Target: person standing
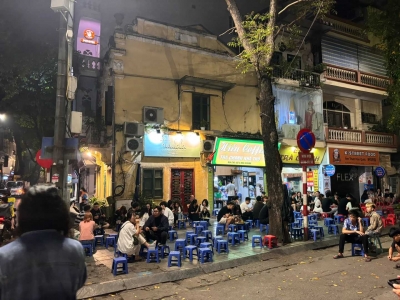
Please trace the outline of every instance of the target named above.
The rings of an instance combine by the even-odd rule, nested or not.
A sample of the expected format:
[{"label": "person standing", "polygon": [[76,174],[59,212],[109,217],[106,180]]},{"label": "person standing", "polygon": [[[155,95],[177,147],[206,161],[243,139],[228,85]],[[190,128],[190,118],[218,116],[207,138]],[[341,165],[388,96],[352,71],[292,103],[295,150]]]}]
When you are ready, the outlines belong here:
[{"label": "person standing", "polygon": [[70,221],[68,207],[59,195],[57,188],[40,185],[32,186],[23,196],[18,207],[18,229],[20,237],[16,240],[2,247],[0,253],[0,268],[1,272],[0,291],[0,299],[22,299],[27,300],[50,299],[65,300],[76,299],[76,293],[85,283],[87,275],[84,252],[81,243],[68,237],[70,230]]},{"label": "person standing", "polygon": [[233,201],[235,196],[236,196],[236,188],[234,184],[232,182],[228,182],[227,186],[226,184],[226,189],[228,198],[228,202]]}]

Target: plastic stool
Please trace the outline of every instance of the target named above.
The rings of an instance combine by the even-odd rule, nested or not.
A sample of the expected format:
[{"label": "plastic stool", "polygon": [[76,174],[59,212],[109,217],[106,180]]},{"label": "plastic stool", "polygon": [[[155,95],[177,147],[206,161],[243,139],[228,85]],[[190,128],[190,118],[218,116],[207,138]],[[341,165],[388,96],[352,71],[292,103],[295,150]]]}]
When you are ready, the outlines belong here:
[{"label": "plastic stool", "polygon": [[154,260],[158,263],[160,262],[159,257],[159,249],[148,249],[147,253],[147,257],[146,262],[149,263],[153,260]]},{"label": "plastic stool", "polygon": [[108,248],[108,246],[114,246],[115,248],[116,243],[114,242],[116,242],[114,237],[112,237],[108,236],[107,238],[106,236],[105,246],[107,250]]},{"label": "plastic stool", "polygon": [[206,238],[207,237],[200,236],[196,237],[195,244],[197,246],[198,246],[202,243],[207,241]]},{"label": "plastic stool", "polygon": [[204,230],[208,230],[208,225],[209,227],[208,221],[200,221],[200,226],[204,227],[203,231]]},{"label": "plastic stool", "polygon": [[223,236],[216,236],[213,238],[213,242],[214,248],[217,248],[217,241],[220,240],[224,240]]},{"label": "plastic stool", "polygon": [[198,249],[199,261],[202,263],[204,263],[206,259],[210,262],[214,261],[213,260],[213,252],[208,248],[200,248]]},{"label": "plastic stool", "polygon": [[[122,268],[122,269],[123,274],[128,274],[128,265],[127,258],[123,257],[118,257],[113,259],[112,268],[112,272],[115,277],[119,271],[118,269]],[[120,264],[122,264],[122,266],[117,266]]]},{"label": "plastic stool", "polygon": [[116,233],[112,233],[107,236],[111,237],[115,237],[114,238],[117,243],[118,238],[118,234]]},{"label": "plastic stool", "polygon": [[178,220],[178,225],[177,223],[178,229],[186,229],[186,224],[185,220]]},{"label": "plastic stool", "polygon": [[268,246],[269,249],[272,249],[273,247],[277,247],[278,240],[277,240],[276,236],[270,235],[265,235],[264,237],[263,244],[267,246]]},{"label": "plastic stool", "polygon": [[238,232],[237,232],[239,235],[239,239],[244,242],[244,241],[249,239],[248,236],[248,232],[245,230],[238,230]]},{"label": "plastic stool", "polygon": [[201,235],[202,231],[206,229],[202,226],[200,225],[199,225],[195,227],[195,232],[197,235]]},{"label": "plastic stool", "polygon": [[320,230],[316,229],[312,229],[308,232],[310,232],[309,238],[311,238],[312,237],[315,242],[318,238],[321,240],[322,240],[322,236],[321,235]]},{"label": "plastic stool", "polygon": [[228,232],[236,232],[237,230],[237,226],[234,224],[230,224],[228,227]]},{"label": "plastic stool", "polygon": [[195,245],[196,241],[196,237],[199,235],[196,234],[189,234],[188,237],[190,241],[189,245],[190,244],[191,245]]},{"label": "plastic stool", "polygon": [[260,224],[260,233],[264,231],[265,230],[268,235],[269,229],[269,225],[267,224]]},{"label": "plastic stool", "polygon": [[334,224],[330,224],[328,227],[328,235],[329,233],[337,235],[339,232],[338,225]]},{"label": "plastic stool", "polygon": [[206,239],[206,241],[212,240],[212,232],[209,230],[204,230],[202,233],[202,234]]},{"label": "plastic stool", "polygon": [[[92,244],[82,244],[83,248],[87,257],[88,255],[89,257],[93,256],[93,248]],[[86,251],[87,250],[89,251]]]},{"label": "plastic stool", "polygon": [[327,226],[332,225],[330,224],[335,224],[334,220],[331,218],[325,218],[324,221],[324,225]]},{"label": "plastic stool", "polygon": [[217,224],[216,231],[216,235],[222,234],[223,236],[225,233],[225,225],[223,224]]},{"label": "plastic stool", "polygon": [[194,231],[186,231],[186,235],[185,238],[187,243],[190,243],[190,239],[189,235],[191,234],[195,234]]},{"label": "plastic stool", "polygon": [[208,242],[203,242],[205,243],[201,243],[199,247],[200,248],[210,248],[214,254],[214,247],[212,243]]},{"label": "plastic stool", "polygon": [[260,221],[261,220],[257,219],[253,221],[253,226],[257,228],[258,226],[259,228]]},{"label": "plastic stool", "polygon": [[303,220],[304,222],[303,218],[299,218],[295,219],[297,221],[295,222],[299,224],[299,227],[303,227]]},{"label": "plastic stool", "polygon": [[[359,255],[364,256],[364,250],[362,244],[358,244],[354,243],[353,245],[352,243],[352,256],[356,256]],[[362,250],[357,250],[355,249],[356,247],[361,249]]]},{"label": "plastic stool", "polygon": [[251,220],[247,220],[246,222],[248,225],[250,230],[253,226],[253,221]]},{"label": "plastic stool", "polygon": [[241,224],[235,224],[237,228],[237,230],[245,230],[246,228],[245,227],[245,223]]},{"label": "plastic stool", "polygon": [[100,246],[104,246],[104,236],[102,235],[96,235],[95,238],[95,248],[99,242],[100,244]]},{"label": "plastic stool", "polygon": [[294,214],[294,219],[301,218],[302,215],[301,212],[297,212],[295,211],[293,212]]},{"label": "plastic stool", "polygon": [[[184,247],[184,256],[189,258],[190,261],[193,261],[193,256],[196,255],[198,258],[198,253],[197,246],[191,245]],[[196,252],[194,255],[194,251],[196,251]]]},{"label": "plastic stool", "polygon": [[373,236],[369,236],[369,238],[370,242],[374,244],[377,249],[378,249],[378,245],[379,247],[380,253],[383,253],[383,249],[380,241],[380,237],[377,235],[371,235]]},{"label": "plastic stool", "polygon": [[213,212],[213,216],[217,216],[220,210],[221,209],[214,209]]},{"label": "plastic stool", "polygon": [[[177,266],[180,267],[181,267],[181,255],[180,251],[172,251],[169,253],[168,260],[168,267],[171,267],[172,265],[172,263],[177,263]],[[176,259],[176,260],[174,259],[175,257]]]},{"label": "plastic stool", "polygon": [[127,254],[120,252],[121,251],[116,251],[114,255],[114,257],[123,257],[127,258]]},{"label": "plastic stool", "polygon": [[226,251],[224,252],[229,253],[228,242],[229,241],[223,240],[217,240],[217,252],[220,253],[222,252],[220,251]]},{"label": "plastic stool", "polygon": [[237,244],[240,244],[240,240],[239,235],[237,232],[228,232],[227,238],[228,244],[230,241],[232,246],[233,246]]},{"label": "plastic stool", "polygon": [[184,239],[178,239],[175,241],[175,245],[174,250],[177,251],[182,251],[182,253],[186,245],[186,240]]},{"label": "plastic stool", "polygon": [[200,221],[193,221],[192,224],[193,229],[194,228],[200,225]]},{"label": "plastic stool", "polygon": [[168,255],[169,255],[170,251],[170,247],[167,245],[158,245],[157,248],[158,246],[159,255],[162,259],[163,258]]},{"label": "plastic stool", "polygon": [[321,231],[320,232],[321,237],[324,237],[324,231],[323,226],[315,226],[314,228],[317,230]]},{"label": "plastic stool", "polygon": [[252,247],[254,248],[256,245],[256,243],[259,243],[261,249],[262,247],[262,240],[261,235],[253,235],[252,238]]},{"label": "plastic stool", "polygon": [[173,239],[178,239],[178,236],[177,231],[173,230],[169,230],[171,231],[168,231],[169,235],[169,238],[171,242],[175,240]]},{"label": "plastic stool", "polygon": [[300,238],[301,240],[303,237],[303,229],[298,227],[294,227],[293,229],[292,227],[291,234],[294,239]]},{"label": "plastic stool", "polygon": [[345,216],[341,215],[335,215],[334,218],[335,224],[342,224],[340,223],[344,222]]}]

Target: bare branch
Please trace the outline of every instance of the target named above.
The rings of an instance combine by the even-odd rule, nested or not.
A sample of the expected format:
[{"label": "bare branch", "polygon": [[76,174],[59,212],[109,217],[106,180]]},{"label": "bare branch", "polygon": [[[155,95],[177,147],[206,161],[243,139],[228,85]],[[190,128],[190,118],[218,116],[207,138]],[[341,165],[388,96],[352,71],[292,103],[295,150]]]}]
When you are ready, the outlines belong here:
[{"label": "bare branch", "polygon": [[280,11],[279,11],[278,15],[282,13],[287,9],[292,6],[302,2],[307,2],[311,0],[297,0],[289,4]]},{"label": "bare branch", "polygon": [[220,36],[222,36],[226,34],[227,33],[232,33],[235,29],[235,27],[233,27],[229,29],[219,35]]},{"label": "bare branch", "polygon": [[307,15],[307,11],[304,12],[297,18],[288,24],[284,25],[283,24],[281,25],[280,26],[276,31],[274,35],[274,39],[278,36],[282,29],[286,28],[290,28],[293,24],[297,23],[298,21],[302,19]]}]

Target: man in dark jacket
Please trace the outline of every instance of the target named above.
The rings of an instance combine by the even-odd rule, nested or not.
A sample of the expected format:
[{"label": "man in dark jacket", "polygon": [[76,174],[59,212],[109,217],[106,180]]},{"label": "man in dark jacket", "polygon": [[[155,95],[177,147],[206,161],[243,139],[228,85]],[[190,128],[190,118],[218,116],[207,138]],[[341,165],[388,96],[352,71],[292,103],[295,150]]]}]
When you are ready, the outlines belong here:
[{"label": "man in dark jacket", "polygon": [[259,215],[260,224],[267,225],[269,224],[269,203],[267,202],[262,208]]},{"label": "man in dark jacket", "polygon": [[162,208],[159,206],[157,206],[153,209],[153,213],[145,223],[143,227],[145,236],[146,236],[146,240],[156,240],[159,245],[165,245],[167,240],[169,227],[168,218],[162,214]]},{"label": "man in dark jacket", "polygon": [[328,213],[332,211],[331,206],[333,203],[332,195],[330,190],[327,190],[325,194],[325,198],[323,198],[321,202],[322,204],[322,206],[323,212],[327,212]]},{"label": "man in dark jacket", "polygon": [[260,212],[264,205],[262,201],[261,195],[256,197],[256,202],[253,208],[253,220],[261,219],[259,217]]}]

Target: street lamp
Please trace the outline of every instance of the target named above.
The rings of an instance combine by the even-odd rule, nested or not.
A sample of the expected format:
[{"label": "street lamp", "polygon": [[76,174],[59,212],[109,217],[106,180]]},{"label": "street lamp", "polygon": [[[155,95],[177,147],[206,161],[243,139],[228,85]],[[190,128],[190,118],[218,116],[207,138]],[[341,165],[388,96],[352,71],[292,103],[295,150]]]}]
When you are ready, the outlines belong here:
[{"label": "street lamp", "polygon": [[1,122],[5,121],[6,117],[6,114],[0,114],[0,120]]}]

